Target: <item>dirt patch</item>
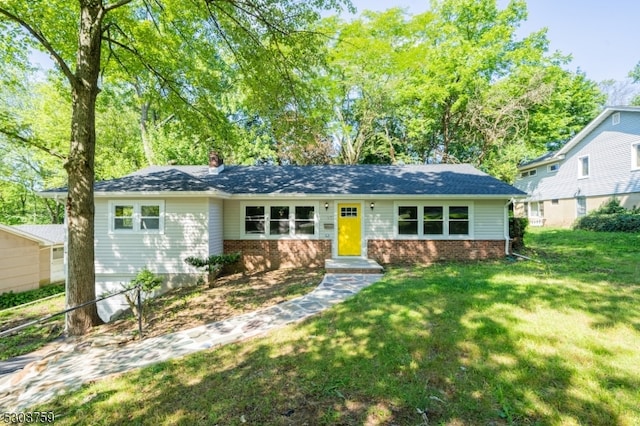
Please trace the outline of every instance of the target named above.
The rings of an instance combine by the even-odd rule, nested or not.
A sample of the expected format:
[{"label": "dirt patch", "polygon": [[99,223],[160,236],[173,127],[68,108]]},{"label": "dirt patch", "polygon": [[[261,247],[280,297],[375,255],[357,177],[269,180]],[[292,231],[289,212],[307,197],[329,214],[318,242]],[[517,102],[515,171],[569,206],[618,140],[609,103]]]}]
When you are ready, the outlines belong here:
[{"label": "dirt patch", "polygon": [[[219,277],[212,288],[205,284],[173,290],[149,302],[145,309],[143,325],[143,334],[145,338],[158,336],[222,320],[249,312],[275,305],[279,303],[299,297],[310,292],[318,286],[324,275],[324,269],[281,269],[248,275],[240,273]],[[130,315],[123,319],[97,327],[86,336],[74,338],[79,340],[110,336],[125,341],[137,338],[137,320]]]}]

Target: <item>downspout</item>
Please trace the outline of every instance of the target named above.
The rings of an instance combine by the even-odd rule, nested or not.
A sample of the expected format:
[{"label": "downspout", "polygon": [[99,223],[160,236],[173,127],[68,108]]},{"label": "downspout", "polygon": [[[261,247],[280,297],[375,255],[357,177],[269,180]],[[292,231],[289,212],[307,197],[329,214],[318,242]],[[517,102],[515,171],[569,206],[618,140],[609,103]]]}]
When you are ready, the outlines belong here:
[{"label": "downspout", "polygon": [[510,200],[508,200],[504,207],[504,227],[505,249],[505,256],[507,256],[511,254],[509,248],[510,244],[509,223],[509,214],[508,216],[509,209],[509,205],[515,201],[512,197]]}]

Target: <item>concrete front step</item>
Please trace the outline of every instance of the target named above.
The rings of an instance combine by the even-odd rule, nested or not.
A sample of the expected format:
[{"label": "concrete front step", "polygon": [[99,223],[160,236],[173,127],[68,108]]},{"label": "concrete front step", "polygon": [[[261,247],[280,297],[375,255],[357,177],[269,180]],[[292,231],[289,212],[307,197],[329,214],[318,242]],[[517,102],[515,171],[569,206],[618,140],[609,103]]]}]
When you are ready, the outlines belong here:
[{"label": "concrete front step", "polygon": [[375,261],[371,259],[359,258],[339,258],[337,259],[329,259],[325,260],[325,267],[326,273],[343,274],[381,274],[384,268]]}]

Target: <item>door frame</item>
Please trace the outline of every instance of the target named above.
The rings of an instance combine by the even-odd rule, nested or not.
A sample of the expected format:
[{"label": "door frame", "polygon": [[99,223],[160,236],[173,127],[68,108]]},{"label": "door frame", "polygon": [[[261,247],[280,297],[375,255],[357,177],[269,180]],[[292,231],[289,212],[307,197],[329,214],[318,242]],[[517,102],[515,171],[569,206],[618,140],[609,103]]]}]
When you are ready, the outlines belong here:
[{"label": "door frame", "polygon": [[[366,245],[365,228],[364,201],[360,200],[336,200],[335,203],[334,221],[335,220],[336,227],[333,251],[333,258],[366,258]],[[360,216],[360,255],[354,255],[342,256],[338,254],[339,247],[339,234],[340,230],[339,226],[340,212],[340,204],[347,204],[358,205]]]}]

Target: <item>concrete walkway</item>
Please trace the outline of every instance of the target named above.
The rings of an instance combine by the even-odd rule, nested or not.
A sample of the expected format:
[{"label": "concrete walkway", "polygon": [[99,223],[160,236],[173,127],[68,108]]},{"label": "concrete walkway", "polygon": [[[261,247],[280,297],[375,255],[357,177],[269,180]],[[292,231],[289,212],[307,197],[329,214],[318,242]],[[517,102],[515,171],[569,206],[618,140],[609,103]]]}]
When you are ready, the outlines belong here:
[{"label": "concrete walkway", "polygon": [[21,370],[0,376],[0,412],[18,412],[51,399],[56,395],[76,389],[85,383],[111,374],[123,372],[255,336],[274,328],[304,319],[346,299],[381,278],[381,274],[326,274],[319,286],[307,295],[264,309],[225,320],[162,336],[129,343],[121,347],[106,342],[81,345],[63,344],[40,359],[27,365]]}]

